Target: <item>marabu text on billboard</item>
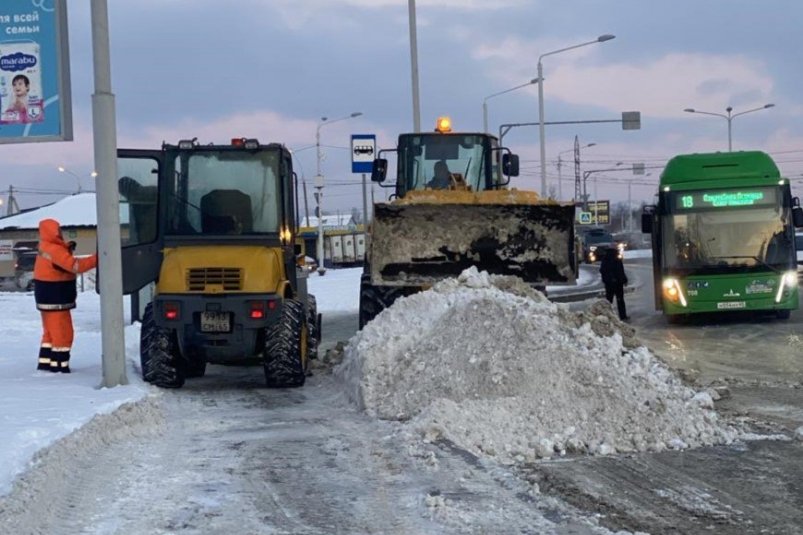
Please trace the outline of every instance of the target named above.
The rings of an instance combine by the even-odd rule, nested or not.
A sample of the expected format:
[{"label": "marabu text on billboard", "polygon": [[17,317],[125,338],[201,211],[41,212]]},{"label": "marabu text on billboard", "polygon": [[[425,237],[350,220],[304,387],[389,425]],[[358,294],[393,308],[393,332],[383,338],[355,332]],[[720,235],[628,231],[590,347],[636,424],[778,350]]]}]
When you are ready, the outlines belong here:
[{"label": "marabu text on billboard", "polygon": [[1,0],[0,5],[0,143],[19,143],[23,142],[72,140],[72,132],[66,0]]}]

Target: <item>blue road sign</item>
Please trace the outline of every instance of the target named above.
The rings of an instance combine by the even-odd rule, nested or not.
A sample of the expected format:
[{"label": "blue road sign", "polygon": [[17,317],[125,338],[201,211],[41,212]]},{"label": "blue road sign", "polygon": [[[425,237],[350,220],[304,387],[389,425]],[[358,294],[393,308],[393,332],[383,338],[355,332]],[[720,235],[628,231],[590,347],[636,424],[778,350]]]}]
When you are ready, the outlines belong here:
[{"label": "blue road sign", "polygon": [[374,159],[376,158],[376,136],[371,134],[353,134],[351,138],[352,164],[352,173],[371,173]]}]

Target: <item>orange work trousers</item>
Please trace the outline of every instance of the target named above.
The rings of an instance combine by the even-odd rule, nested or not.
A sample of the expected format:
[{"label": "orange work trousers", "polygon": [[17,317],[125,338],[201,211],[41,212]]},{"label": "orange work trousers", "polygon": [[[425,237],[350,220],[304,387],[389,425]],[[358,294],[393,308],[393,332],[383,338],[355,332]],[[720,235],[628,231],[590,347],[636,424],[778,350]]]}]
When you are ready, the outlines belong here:
[{"label": "orange work trousers", "polygon": [[49,354],[49,367],[51,371],[69,372],[70,351],[74,338],[74,332],[70,310],[58,310],[54,311],[40,311],[42,319],[43,329],[40,352],[40,370],[47,365],[46,361]]}]

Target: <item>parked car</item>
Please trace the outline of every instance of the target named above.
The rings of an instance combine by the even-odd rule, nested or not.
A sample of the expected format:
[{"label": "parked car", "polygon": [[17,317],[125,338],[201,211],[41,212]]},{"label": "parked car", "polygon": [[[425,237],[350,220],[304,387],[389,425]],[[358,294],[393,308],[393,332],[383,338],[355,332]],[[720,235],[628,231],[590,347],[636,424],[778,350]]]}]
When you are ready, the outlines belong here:
[{"label": "parked car", "polygon": [[19,289],[29,291],[33,290],[33,273],[38,247],[38,242],[17,242],[14,247],[15,261],[15,280],[16,284]]}]

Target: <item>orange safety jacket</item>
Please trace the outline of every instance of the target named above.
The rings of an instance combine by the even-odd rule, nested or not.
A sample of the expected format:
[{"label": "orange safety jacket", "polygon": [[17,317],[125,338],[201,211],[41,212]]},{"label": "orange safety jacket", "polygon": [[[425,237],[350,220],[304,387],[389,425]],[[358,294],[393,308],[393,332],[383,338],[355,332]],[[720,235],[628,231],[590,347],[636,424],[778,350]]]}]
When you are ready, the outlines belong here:
[{"label": "orange safety jacket", "polygon": [[38,254],[34,267],[34,291],[37,308],[42,311],[65,310],[75,308],[76,293],[76,275],[90,270],[97,266],[97,254],[86,257],[75,258],[72,254],[67,243],[63,240],[59,223],[51,218],[40,221],[39,228],[40,240]]}]

